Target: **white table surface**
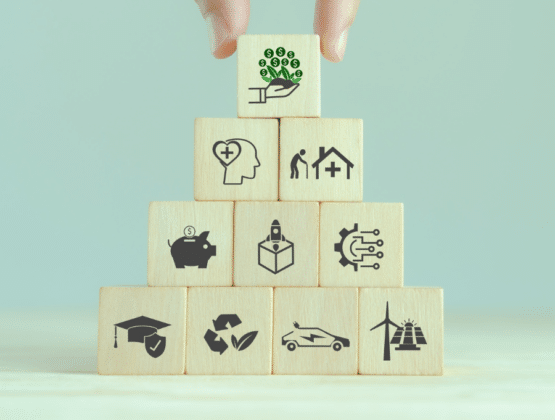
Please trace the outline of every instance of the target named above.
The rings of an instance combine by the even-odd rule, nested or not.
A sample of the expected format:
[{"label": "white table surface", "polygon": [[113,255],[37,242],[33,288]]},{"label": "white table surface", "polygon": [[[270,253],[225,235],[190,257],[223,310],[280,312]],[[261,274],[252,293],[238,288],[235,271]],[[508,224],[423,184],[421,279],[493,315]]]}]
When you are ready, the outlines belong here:
[{"label": "white table surface", "polygon": [[75,419],[99,418],[106,419],[176,418],[199,419],[334,419],[488,419],[555,419],[555,315],[553,307],[534,310],[516,310],[509,314],[475,312],[447,313],[445,317],[445,376],[439,377],[307,376],[266,376],[262,377],[198,376],[98,376],[96,370],[97,312],[82,310],[0,310],[0,419],[36,419],[40,418]]}]

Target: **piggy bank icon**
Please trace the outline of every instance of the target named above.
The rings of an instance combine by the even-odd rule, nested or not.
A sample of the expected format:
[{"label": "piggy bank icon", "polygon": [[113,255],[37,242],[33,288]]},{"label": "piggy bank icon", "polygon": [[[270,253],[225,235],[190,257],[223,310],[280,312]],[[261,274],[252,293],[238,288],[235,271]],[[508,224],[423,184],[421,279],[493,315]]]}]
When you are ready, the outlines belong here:
[{"label": "piggy bank icon", "polygon": [[195,232],[194,228],[189,226],[184,229],[185,236],[178,239],[171,245],[168,239],[168,244],[171,249],[171,254],[175,264],[176,268],[184,268],[187,266],[193,267],[197,265],[199,269],[207,268],[208,261],[212,256],[216,256],[216,246],[209,243],[207,239],[210,231],[204,231],[198,236],[194,236]]}]

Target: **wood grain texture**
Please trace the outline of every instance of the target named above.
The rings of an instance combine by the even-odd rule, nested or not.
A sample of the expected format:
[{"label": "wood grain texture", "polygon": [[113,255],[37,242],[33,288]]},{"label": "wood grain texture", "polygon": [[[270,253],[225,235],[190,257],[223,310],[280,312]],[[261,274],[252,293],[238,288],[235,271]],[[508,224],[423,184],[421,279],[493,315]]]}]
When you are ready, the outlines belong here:
[{"label": "wood grain texture", "polygon": [[[362,201],[363,193],[362,185],[363,173],[363,134],[362,119],[297,119],[285,118],[280,120],[280,201]],[[292,162],[297,154],[307,163],[297,161],[298,176],[292,168]],[[303,156],[302,150],[306,151]]]},{"label": "wood grain texture", "polygon": [[[272,200],[277,201],[278,195],[278,120],[270,119],[196,118],[195,123],[194,177],[194,192],[195,200],[206,201],[221,200],[225,201],[256,200]],[[225,152],[229,152],[228,159],[225,159]]]},{"label": "wood grain texture", "polygon": [[[324,287],[403,287],[403,203],[321,203],[320,240],[320,285]],[[342,253],[336,250],[336,244],[340,247],[348,261],[357,264],[357,271],[352,264],[341,265]],[[344,229],[351,232],[355,227],[358,223],[358,233],[349,234],[343,242],[340,232]],[[384,241],[380,247],[380,243],[362,244],[362,242],[373,242]],[[377,257],[377,252],[383,253],[382,259]],[[375,264],[380,265],[376,270]]]},{"label": "wood grain texture", "polygon": [[[151,202],[149,208],[148,249],[148,285],[153,286],[232,286],[233,220],[233,202],[175,202]],[[184,229],[188,226],[194,226],[196,238],[203,232],[209,232],[207,240],[210,244],[216,247],[215,254],[209,258],[206,268],[200,268],[196,266],[187,266],[183,268],[177,268],[171,253],[171,249],[168,242],[173,245],[175,241],[186,236]],[[203,252],[202,248],[190,251]],[[198,246],[203,246],[200,240]]]},{"label": "wood grain texture", "polygon": [[[167,287],[154,288],[144,287],[106,287],[100,289],[100,302],[98,328],[98,373],[108,375],[176,375],[183,374],[185,370],[185,350],[186,302],[187,288]],[[115,341],[115,325],[142,316],[147,317],[170,325],[158,330],[156,334],[166,339],[165,348],[162,354],[155,358],[150,356],[145,349],[149,342],[128,342],[128,330],[117,327],[117,348],[114,347]]]},{"label": "wood grain texture", "polygon": [[[443,375],[443,338],[444,334],[443,313],[443,289],[437,288],[361,288],[359,300],[359,372],[363,374],[386,375]],[[413,338],[416,334],[415,327],[420,327],[426,343],[414,346],[420,350],[396,350],[400,344],[393,344],[389,344],[390,360],[384,360],[385,326],[381,326],[372,331],[369,330],[385,319],[387,304],[390,320],[400,327],[407,329],[406,322],[414,323],[413,332]],[[391,343],[397,328],[390,324],[389,331],[389,339]],[[401,344],[405,343],[403,338]]]},{"label": "wood grain texture", "polygon": [[[194,287],[189,289],[187,333],[187,374],[220,375],[226,374],[235,375],[262,375],[271,373],[272,308],[272,300],[273,290],[269,288],[206,288]],[[236,314],[242,323],[232,327],[229,323],[226,330],[217,331],[213,321],[223,314]],[[204,337],[208,330],[218,334],[216,340],[224,339],[228,346],[223,353],[215,352],[210,349]],[[249,346],[243,347],[246,341],[241,342],[241,338],[254,331],[258,332]],[[233,344],[233,335],[238,343],[237,349]]]},{"label": "wood grain texture", "polygon": [[[319,207],[318,203],[296,202],[236,202],[235,218],[234,285],[239,286],[318,286],[318,241]],[[272,231],[272,224],[275,219],[278,223],[285,240],[274,243],[267,240]],[[276,243],[278,247],[276,252],[272,252]]]},{"label": "wood grain texture", "polygon": [[[321,111],[320,55],[318,35],[243,35],[238,38],[237,59],[238,88],[237,101],[238,116],[252,118],[307,117],[320,117]],[[263,80],[260,71],[270,65],[271,58],[267,58],[264,53],[266,49],[272,49],[275,53],[279,47],[283,47],[287,52],[294,51],[294,58],[300,61],[300,65],[297,70],[302,70],[302,77],[295,89],[286,97],[268,97],[283,94],[278,91],[270,95],[271,87],[262,92],[248,88],[267,88],[269,83]],[[261,67],[260,59],[266,60],[266,66]],[[296,70],[287,65],[288,71]],[[288,59],[286,54],[279,60]],[[281,65],[275,69],[280,72]],[[248,102],[261,102],[265,103],[250,103]],[[269,98],[261,98],[261,95]]]},{"label": "wood grain texture", "polygon": [[[288,374],[295,375],[299,374],[346,375],[357,374],[358,327],[358,288],[275,288],[274,293],[273,374]],[[339,341],[328,335],[330,334],[349,340],[349,346],[343,346],[337,351],[330,347],[297,347],[292,351],[287,349],[288,342],[284,345],[282,339],[290,340],[302,345],[309,345],[319,343],[328,346]],[[294,327],[294,322],[298,323],[300,328]]]}]

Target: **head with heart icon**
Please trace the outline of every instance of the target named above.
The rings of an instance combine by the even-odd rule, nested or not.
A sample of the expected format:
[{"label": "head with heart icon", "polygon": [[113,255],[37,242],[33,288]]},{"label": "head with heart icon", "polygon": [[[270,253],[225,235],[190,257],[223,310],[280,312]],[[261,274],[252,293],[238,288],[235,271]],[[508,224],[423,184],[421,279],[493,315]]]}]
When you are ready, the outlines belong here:
[{"label": "head with heart icon", "polygon": [[213,146],[213,154],[219,161],[224,168],[224,179],[223,183],[226,185],[241,185],[243,182],[243,178],[251,179],[255,178],[256,172],[256,168],[261,165],[257,157],[257,151],[254,145],[249,140],[235,138],[223,141],[217,141]]}]

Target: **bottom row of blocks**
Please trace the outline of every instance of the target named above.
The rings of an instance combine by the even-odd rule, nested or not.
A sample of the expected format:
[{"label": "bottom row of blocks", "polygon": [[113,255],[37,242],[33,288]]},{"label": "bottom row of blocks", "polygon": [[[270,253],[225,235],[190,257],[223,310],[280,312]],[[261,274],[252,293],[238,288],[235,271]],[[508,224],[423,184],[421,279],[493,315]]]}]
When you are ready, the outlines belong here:
[{"label": "bottom row of blocks", "polygon": [[246,374],[313,374],[336,375],[368,374],[381,375],[441,375],[443,371],[443,290],[439,288],[332,288],[198,287],[107,287],[100,290],[98,353],[98,373],[103,374]]}]

